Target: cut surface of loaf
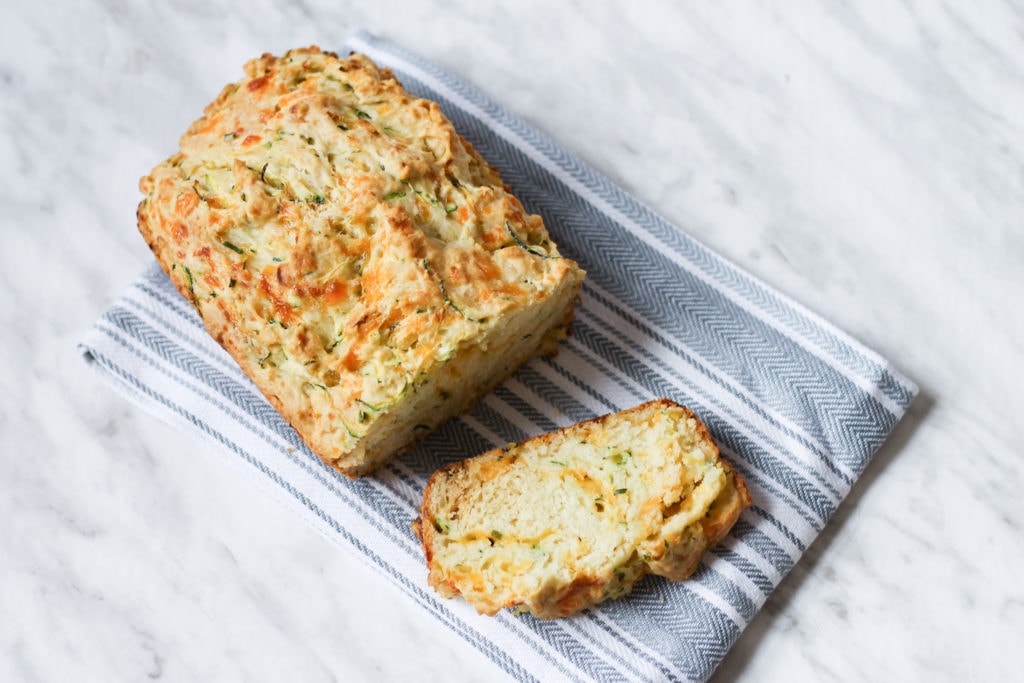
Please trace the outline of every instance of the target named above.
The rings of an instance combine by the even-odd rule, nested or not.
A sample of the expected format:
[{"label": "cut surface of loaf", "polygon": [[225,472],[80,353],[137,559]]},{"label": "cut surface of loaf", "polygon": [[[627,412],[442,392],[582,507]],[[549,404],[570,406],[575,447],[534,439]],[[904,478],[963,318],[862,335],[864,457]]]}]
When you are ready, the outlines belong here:
[{"label": "cut surface of loaf", "polygon": [[625,596],[640,577],[649,572],[677,581],[692,575],[706,549],[722,539],[751,500],[743,480],[721,458],[704,425],[688,409],[661,398],[623,412],[587,421],[444,467],[429,479],[415,528],[425,550],[429,584],[446,597],[462,596],[481,613],[493,615],[503,607],[524,609],[541,618],[564,617],[609,598]]},{"label": "cut surface of loaf", "polygon": [[314,47],[249,61],[243,79],[226,87],[180,140],[180,149],[139,182],[145,197],[137,210],[139,229],[179,291],[195,306],[209,331],[318,455],[350,477],[366,474],[452,416],[463,411],[532,356],[552,353],[567,332],[583,273],[573,261],[560,256],[539,216],[528,214],[488,163],[458,134],[435,103],[409,95],[391,74],[358,53],[343,59]]}]

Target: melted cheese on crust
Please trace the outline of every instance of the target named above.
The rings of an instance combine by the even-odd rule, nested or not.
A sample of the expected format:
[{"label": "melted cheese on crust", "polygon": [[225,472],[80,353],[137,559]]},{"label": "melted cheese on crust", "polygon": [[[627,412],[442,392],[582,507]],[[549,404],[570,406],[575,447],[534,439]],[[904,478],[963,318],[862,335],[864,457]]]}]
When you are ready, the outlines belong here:
[{"label": "melted cheese on crust", "polygon": [[[454,129],[435,103],[408,95],[390,73],[359,54],[344,58],[312,48],[249,61],[244,79],[226,87],[180,140],[180,150],[139,182],[145,196],[138,209],[139,229],[180,291],[194,304],[208,328],[317,454],[351,476],[366,473],[459,410],[515,369],[507,361],[523,362],[536,353],[550,353],[566,332],[583,273],[573,261],[560,257],[539,216],[528,215],[494,170]],[[412,395],[430,396],[409,407]]]}]

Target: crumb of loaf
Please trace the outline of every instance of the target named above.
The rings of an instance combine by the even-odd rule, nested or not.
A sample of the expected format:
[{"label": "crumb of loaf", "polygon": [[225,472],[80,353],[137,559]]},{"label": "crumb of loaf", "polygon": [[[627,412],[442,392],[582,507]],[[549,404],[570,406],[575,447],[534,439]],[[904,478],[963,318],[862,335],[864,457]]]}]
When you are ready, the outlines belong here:
[{"label": "crumb of loaf", "polygon": [[607,599],[625,596],[640,577],[651,572],[677,582],[693,574],[706,549],[722,539],[751,501],[743,480],[721,458],[704,425],[688,409],[662,398],[622,412],[581,423],[441,468],[428,482],[414,528],[425,550],[429,583],[444,597],[462,596],[481,613],[492,615],[507,607],[528,611],[541,618],[564,617]]},{"label": "crumb of loaf", "polygon": [[198,311],[208,329],[316,454],[348,476],[365,475],[473,403],[531,356],[553,353],[567,333],[584,272],[556,249],[540,217],[527,212],[496,172],[453,128],[436,103],[409,95],[389,71],[357,53],[344,58],[313,47],[249,61],[243,79],[226,87],[180,139],[180,149],[139,182],[145,196],[137,210],[139,229],[179,291]]}]

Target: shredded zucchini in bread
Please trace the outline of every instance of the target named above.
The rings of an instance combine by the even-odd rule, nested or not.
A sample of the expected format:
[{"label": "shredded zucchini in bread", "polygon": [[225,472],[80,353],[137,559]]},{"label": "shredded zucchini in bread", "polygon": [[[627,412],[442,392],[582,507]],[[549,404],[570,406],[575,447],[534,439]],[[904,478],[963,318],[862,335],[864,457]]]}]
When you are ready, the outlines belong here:
[{"label": "shredded zucchini in bread", "polygon": [[689,410],[663,398],[623,412],[588,421],[447,466],[434,474],[426,486],[419,517],[413,525],[424,547],[431,585],[446,598],[460,595],[482,613],[493,615],[506,606],[528,611],[541,618],[565,617],[604,600],[625,596],[639,578],[650,572],[678,582],[694,573],[706,549],[720,541],[751,501],[744,482],[719,456],[718,449],[704,426]]},{"label": "shredded zucchini in bread", "polygon": [[437,104],[408,94],[388,71],[357,54],[344,58],[312,48],[291,51],[279,58],[266,55],[245,65],[245,79],[226,87],[180,140],[180,150],[142,179],[139,229],[180,292],[195,306],[207,328],[318,455],[349,476],[364,475],[477,400],[533,355],[553,353],[568,329],[583,272],[552,243],[540,217],[528,214],[489,164],[454,129]]}]

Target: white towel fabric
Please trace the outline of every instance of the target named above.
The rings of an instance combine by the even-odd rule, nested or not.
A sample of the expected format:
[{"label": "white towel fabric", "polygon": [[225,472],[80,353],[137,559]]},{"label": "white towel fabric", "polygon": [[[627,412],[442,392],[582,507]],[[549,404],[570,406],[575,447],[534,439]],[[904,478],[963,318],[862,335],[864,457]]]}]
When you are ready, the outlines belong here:
[{"label": "white towel fabric", "polygon": [[[560,249],[588,271],[572,334],[555,358],[533,360],[481,402],[471,414],[447,424],[418,448],[372,476],[352,483],[320,462],[204,330],[200,320],[155,264],[106,312],[80,346],[85,357],[116,388],[157,416],[206,441],[215,455],[235,459],[283,503],[341,545],[378,568],[424,608],[518,680],[704,680],[828,520],[918,391],[885,361],[837,329],[698,244],[523,121],[470,86],[416,55],[363,33],[345,45],[391,68],[410,92],[438,101],[455,125],[500,172],[529,210],[541,214]],[[630,407],[655,397],[668,397],[692,408],[706,423],[725,455],[747,481],[756,505],[744,513],[729,537],[709,553],[692,579],[677,584],[649,576],[625,599],[606,603],[571,618],[546,622],[505,612],[493,618],[479,617],[461,601],[440,599],[426,584],[422,552],[410,529],[425,481],[439,465],[581,420]]]}]

